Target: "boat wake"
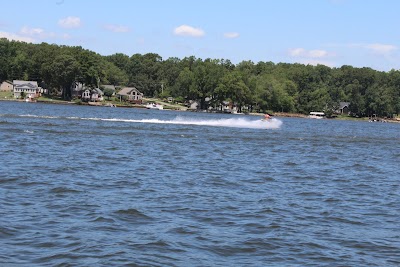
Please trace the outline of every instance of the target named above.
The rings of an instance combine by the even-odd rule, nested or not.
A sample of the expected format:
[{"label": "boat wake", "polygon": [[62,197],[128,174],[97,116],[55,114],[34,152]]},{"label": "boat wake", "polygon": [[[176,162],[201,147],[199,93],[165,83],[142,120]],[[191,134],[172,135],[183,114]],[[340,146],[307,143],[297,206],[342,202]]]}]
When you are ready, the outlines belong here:
[{"label": "boat wake", "polygon": [[251,120],[240,118],[218,119],[213,120],[209,120],[189,118],[184,118],[179,116],[174,119],[170,120],[150,119],[142,119],[138,120],[130,119],[124,119],[114,118],[110,119],[98,118],[85,118],[88,120],[116,121],[125,122],[141,123],[164,124],[187,125],[209,126],[222,127],[246,128],[259,129],[279,129],[283,122],[275,118],[268,121],[256,120]]},{"label": "boat wake", "polygon": [[87,117],[89,118],[81,117],[65,117],[49,116],[27,115],[19,115],[19,117],[27,117],[47,119],[55,119],[78,120],[105,121],[114,122],[140,123],[163,124],[188,125],[208,126],[221,127],[247,128],[256,129],[277,129],[281,127],[282,123],[283,122],[278,119],[273,118],[267,121],[259,120],[253,120],[246,118],[234,118],[212,119],[205,119],[187,118],[180,116],[178,116],[171,120],[163,120],[155,118],[149,119],[133,119],[115,118],[111,118]]}]

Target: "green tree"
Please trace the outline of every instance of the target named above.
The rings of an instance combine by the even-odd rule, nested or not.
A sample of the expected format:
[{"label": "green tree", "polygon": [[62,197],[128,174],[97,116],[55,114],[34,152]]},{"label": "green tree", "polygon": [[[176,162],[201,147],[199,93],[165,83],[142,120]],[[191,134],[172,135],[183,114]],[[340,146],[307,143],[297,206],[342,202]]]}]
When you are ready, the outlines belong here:
[{"label": "green tree", "polygon": [[176,85],[174,88],[174,92],[173,90],[172,95],[176,97],[181,96],[186,99],[194,99],[194,98],[191,94],[191,92],[196,91],[192,88],[194,85],[194,75],[192,71],[187,67],[185,67],[180,73],[176,81]]},{"label": "green tree", "polygon": [[72,56],[67,54],[61,54],[55,58],[54,62],[43,65],[42,70],[42,74],[46,81],[48,81],[51,86],[62,89],[62,95],[63,99],[67,100],[71,100],[72,96],[72,86],[75,82],[79,76],[79,72],[80,66],[76,59]]},{"label": "green tree", "polygon": [[130,60],[129,56],[121,53],[117,53],[109,56],[106,56],[105,58],[108,62],[112,63],[118,68],[122,71],[126,73],[128,71],[128,67],[130,62]]},{"label": "green tree", "polygon": [[361,94],[362,90],[362,86],[359,84],[358,80],[354,80],[353,83],[350,84],[346,86],[346,91],[350,92],[350,104],[349,109],[352,114],[356,116],[364,116],[365,114],[365,103],[363,95]]},{"label": "green tree", "polygon": [[110,97],[114,94],[114,90],[113,90],[109,88],[105,88],[103,91],[104,95],[108,97],[108,100],[110,100]]}]

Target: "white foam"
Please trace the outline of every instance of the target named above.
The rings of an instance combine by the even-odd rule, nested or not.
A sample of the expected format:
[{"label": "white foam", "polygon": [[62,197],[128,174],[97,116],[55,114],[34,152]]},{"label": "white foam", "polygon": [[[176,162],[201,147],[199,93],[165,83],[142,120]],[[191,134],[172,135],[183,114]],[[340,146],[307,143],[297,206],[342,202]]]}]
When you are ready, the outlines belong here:
[{"label": "white foam", "polygon": [[279,119],[273,118],[267,121],[250,119],[251,118],[232,118],[210,119],[206,119],[190,118],[179,116],[171,120],[162,120],[154,118],[150,119],[139,119],[109,118],[87,117],[89,118],[81,117],[62,117],[48,116],[26,115],[19,115],[25,117],[30,117],[52,119],[58,119],[81,120],[104,121],[117,122],[140,123],[163,124],[188,125],[208,126],[221,127],[249,128],[256,129],[277,129],[281,127],[282,123]]},{"label": "white foam", "polygon": [[85,118],[88,120],[96,120],[122,122],[142,123],[165,124],[188,125],[208,126],[225,127],[245,128],[262,129],[278,129],[282,125],[282,121],[274,118],[267,121],[257,120],[252,120],[241,118],[218,119],[210,120],[190,118],[184,118],[179,116],[172,120],[148,119],[135,120],[131,119],[124,119],[114,118],[110,119],[94,118]]}]

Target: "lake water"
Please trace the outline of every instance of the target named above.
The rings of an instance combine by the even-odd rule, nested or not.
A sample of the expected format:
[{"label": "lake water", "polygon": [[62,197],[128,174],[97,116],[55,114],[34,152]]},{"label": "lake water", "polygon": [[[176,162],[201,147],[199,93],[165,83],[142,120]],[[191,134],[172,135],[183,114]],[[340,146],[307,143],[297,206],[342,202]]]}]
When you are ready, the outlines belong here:
[{"label": "lake water", "polygon": [[266,124],[254,116],[198,113],[154,110],[11,102],[2,101],[0,107],[0,266],[400,266],[400,124],[290,118],[278,118]]}]

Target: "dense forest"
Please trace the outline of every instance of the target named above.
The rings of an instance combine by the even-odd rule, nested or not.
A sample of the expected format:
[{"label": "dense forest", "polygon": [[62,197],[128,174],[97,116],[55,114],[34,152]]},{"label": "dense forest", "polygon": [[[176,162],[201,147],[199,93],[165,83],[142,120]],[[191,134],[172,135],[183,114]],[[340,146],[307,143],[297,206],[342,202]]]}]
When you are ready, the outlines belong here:
[{"label": "dense forest", "polygon": [[121,53],[105,56],[83,48],[43,43],[36,44],[13,41],[2,38],[0,42],[0,81],[17,79],[37,81],[41,86],[48,89],[51,94],[61,94],[64,99],[71,99],[71,86],[78,81],[90,87],[97,87],[101,84],[112,84],[118,86],[134,86],[148,97],[173,97],[179,101],[196,100],[200,102],[200,108],[205,109],[209,105],[218,106],[225,101],[233,102],[240,111],[245,109],[261,111],[297,112],[306,114],[312,111],[325,111],[328,115],[339,108],[339,102],[349,102],[351,114],[355,116],[370,116],[389,117],[400,113],[400,71],[381,72],[368,68],[357,68],[350,66],[343,66],[339,68],[332,68],[322,65],[317,66],[297,64],[243,61],[235,65],[229,59],[200,59],[193,56],[182,58],[169,58],[164,60],[156,53],[126,55]]}]

